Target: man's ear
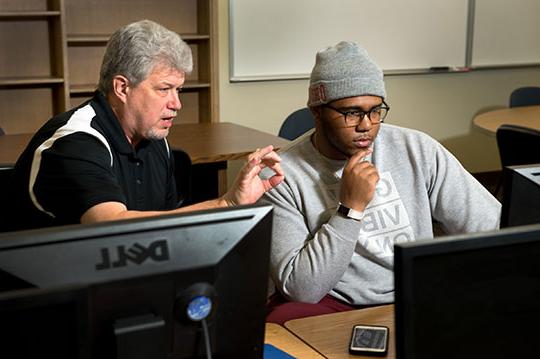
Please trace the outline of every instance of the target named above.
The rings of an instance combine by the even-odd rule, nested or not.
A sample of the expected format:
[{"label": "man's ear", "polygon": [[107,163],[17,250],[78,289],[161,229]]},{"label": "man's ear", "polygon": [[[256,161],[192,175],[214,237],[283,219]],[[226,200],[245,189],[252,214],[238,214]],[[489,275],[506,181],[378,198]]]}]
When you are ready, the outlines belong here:
[{"label": "man's ear", "polygon": [[314,118],[315,122],[316,122],[320,121],[322,109],[322,107],[321,105],[317,105],[319,106],[309,107],[309,108]]},{"label": "man's ear", "polygon": [[125,76],[119,75],[114,76],[114,77],[112,81],[112,89],[114,94],[122,103],[126,103],[127,101],[127,95],[129,91],[129,81]]}]

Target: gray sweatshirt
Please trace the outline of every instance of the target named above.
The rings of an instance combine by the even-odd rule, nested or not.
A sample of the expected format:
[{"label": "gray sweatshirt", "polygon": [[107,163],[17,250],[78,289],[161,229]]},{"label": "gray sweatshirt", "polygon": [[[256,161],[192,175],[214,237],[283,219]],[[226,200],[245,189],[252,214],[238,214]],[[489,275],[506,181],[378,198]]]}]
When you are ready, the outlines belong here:
[{"label": "gray sweatshirt", "polygon": [[374,142],[372,155],[368,158],[378,170],[380,177],[374,198],[366,208],[364,217],[360,222],[335,213],[339,200],[340,179],[346,161],[329,159],[320,154],[309,141],[313,130],[300,137],[280,152],[286,177],[284,182],[266,194],[261,201],[274,205],[274,218],[271,260],[271,278],[278,290],[290,300],[315,303],[328,293],[348,303],[357,305],[389,303],[394,300],[393,267],[393,244],[421,239],[433,238],[433,221],[439,222],[447,234],[493,230],[499,227],[500,203],[464,169],[455,157],[434,139],[418,131],[382,124],[378,135]]}]

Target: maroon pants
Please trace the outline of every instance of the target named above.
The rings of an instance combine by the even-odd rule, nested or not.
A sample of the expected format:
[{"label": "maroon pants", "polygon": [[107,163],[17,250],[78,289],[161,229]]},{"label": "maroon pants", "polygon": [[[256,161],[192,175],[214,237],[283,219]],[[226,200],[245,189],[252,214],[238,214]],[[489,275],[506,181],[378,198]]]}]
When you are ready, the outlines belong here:
[{"label": "maroon pants", "polygon": [[302,318],[312,316],[359,309],[360,307],[347,304],[329,295],[327,295],[321,299],[318,303],[313,304],[309,303],[287,301],[282,295],[277,292],[270,297],[267,305],[268,313],[266,318],[266,322],[275,323],[282,325],[289,320]]}]

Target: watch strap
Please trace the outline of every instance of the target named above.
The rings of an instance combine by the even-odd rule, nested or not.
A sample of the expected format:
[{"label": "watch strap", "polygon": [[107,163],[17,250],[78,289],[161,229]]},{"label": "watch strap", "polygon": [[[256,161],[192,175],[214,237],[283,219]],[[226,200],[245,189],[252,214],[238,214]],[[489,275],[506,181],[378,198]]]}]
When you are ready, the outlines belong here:
[{"label": "watch strap", "polygon": [[359,211],[349,208],[346,206],[340,203],[337,208],[337,212],[349,218],[351,218],[356,220],[360,220],[364,217],[364,213],[363,211]]}]

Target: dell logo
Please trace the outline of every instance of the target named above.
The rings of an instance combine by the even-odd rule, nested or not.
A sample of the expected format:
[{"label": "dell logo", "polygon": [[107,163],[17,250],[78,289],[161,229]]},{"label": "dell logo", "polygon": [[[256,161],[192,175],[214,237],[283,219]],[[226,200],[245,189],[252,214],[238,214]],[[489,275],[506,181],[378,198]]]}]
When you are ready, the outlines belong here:
[{"label": "dell logo", "polygon": [[[101,270],[113,268],[124,267],[130,262],[137,265],[140,265],[148,259],[152,259],[155,261],[165,261],[170,259],[168,245],[166,240],[156,240],[146,247],[138,243],[136,243],[127,248],[123,245],[120,245],[113,249],[105,248],[100,248],[101,262],[95,265],[96,270]],[[115,258],[112,257],[116,254]]]}]

